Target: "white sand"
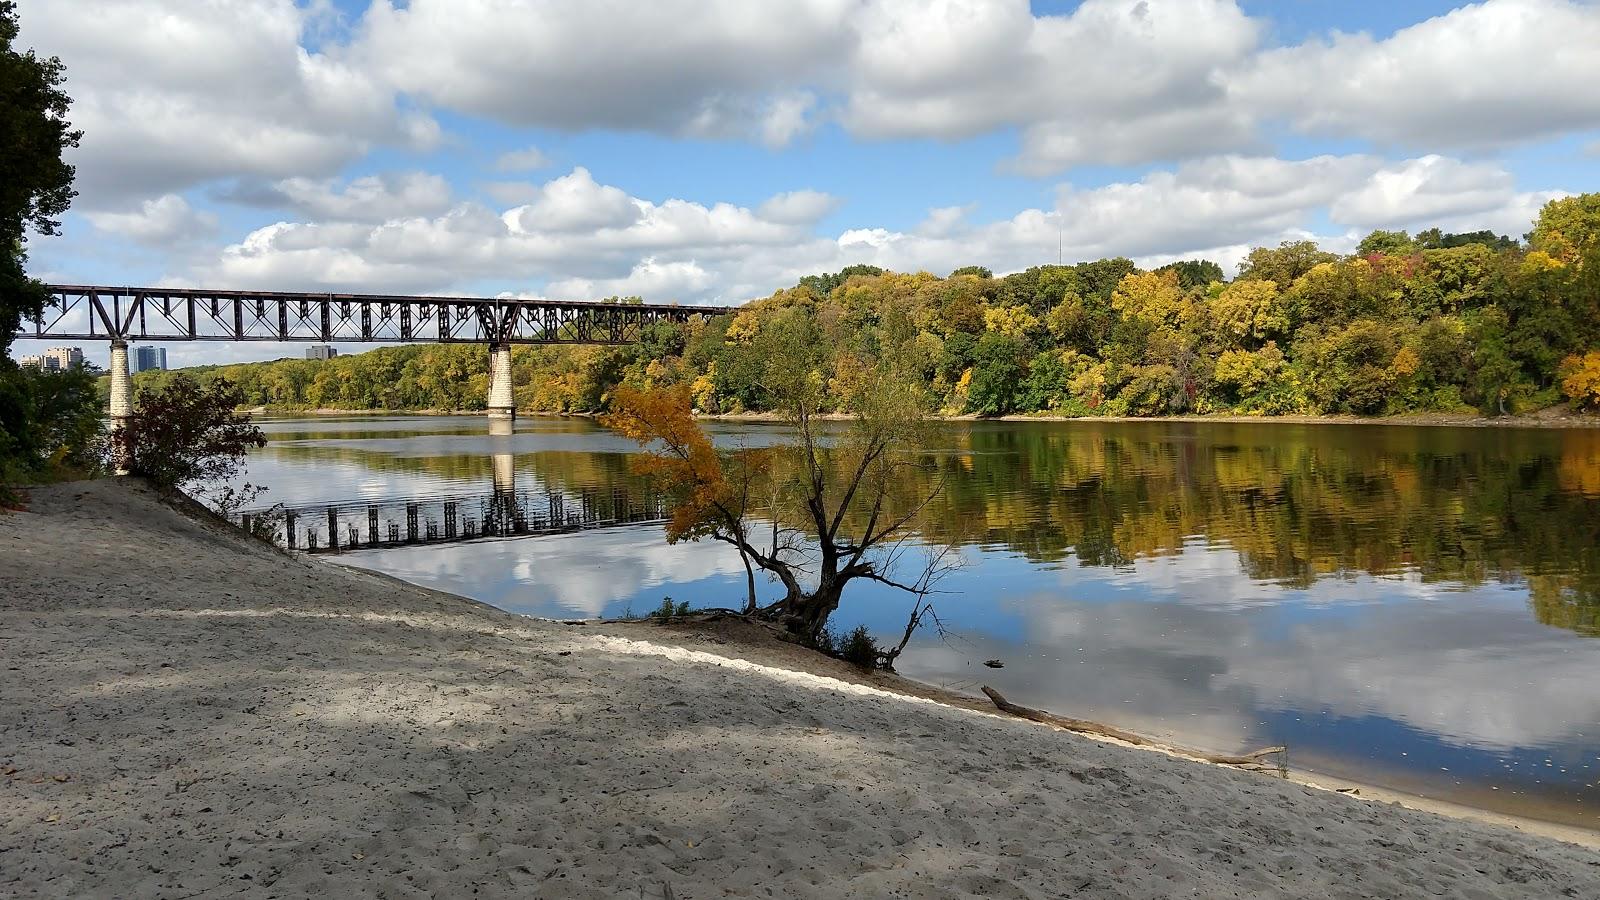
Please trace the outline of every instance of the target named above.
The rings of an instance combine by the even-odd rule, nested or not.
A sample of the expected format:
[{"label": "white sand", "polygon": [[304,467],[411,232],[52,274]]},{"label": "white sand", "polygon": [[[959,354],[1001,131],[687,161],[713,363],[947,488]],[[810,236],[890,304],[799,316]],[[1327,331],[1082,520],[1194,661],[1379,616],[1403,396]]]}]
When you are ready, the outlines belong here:
[{"label": "white sand", "polygon": [[1192,897],[1600,897],[1600,853],[1552,840],[1312,790],[1292,783],[1108,745],[1029,724],[585,628],[525,620],[467,601],[319,562],[290,559],[186,518],[132,486],[98,482],[35,490],[33,512],[0,516],[0,662],[0,866],[0,895],[72,897],[663,897],[777,896]]}]

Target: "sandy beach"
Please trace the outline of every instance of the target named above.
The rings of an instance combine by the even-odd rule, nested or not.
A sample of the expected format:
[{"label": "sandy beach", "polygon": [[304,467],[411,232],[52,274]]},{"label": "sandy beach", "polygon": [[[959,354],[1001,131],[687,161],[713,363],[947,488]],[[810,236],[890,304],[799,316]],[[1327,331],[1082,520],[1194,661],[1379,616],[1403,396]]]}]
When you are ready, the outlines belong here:
[{"label": "sandy beach", "polygon": [[1357,799],[1262,775],[1191,762],[889,690],[887,681],[832,678],[826,666],[792,666],[708,638],[678,640],[667,630],[636,625],[582,626],[532,620],[369,573],[286,555],[166,506],[138,484],[100,481],[35,488],[29,511],[0,517],[0,896],[27,897],[1293,897],[1600,897],[1600,852],[1535,834]]}]

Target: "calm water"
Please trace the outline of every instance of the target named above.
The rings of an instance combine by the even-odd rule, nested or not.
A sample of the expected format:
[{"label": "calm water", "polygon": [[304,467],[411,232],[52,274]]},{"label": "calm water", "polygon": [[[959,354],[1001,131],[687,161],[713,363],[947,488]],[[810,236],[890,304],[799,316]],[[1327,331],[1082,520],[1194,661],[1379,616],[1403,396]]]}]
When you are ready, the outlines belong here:
[{"label": "calm water", "polygon": [[[952,633],[920,635],[899,666],[909,676],[966,689],[990,683],[1015,700],[1220,751],[1286,743],[1293,765],[1498,809],[1600,828],[1600,432],[1268,424],[1118,423],[972,423],[946,426],[935,457],[947,481],[931,531],[961,544],[965,566],[946,581],[936,609]],[[251,459],[250,478],[286,504],[482,493],[512,477],[518,490],[644,489],[627,471],[631,446],[585,420],[527,419],[511,435],[491,436],[482,419],[401,417],[268,421],[269,446]],[[667,546],[657,525],[571,534],[356,552],[339,559],[523,613],[559,617],[609,616],[651,610],[666,596],[698,606],[739,605],[745,587],[737,554],[713,543]],[[908,600],[874,585],[855,585],[835,620],[844,627],[863,622],[886,636],[902,628]],[[716,425],[719,440],[749,444],[782,437],[775,425]]]}]

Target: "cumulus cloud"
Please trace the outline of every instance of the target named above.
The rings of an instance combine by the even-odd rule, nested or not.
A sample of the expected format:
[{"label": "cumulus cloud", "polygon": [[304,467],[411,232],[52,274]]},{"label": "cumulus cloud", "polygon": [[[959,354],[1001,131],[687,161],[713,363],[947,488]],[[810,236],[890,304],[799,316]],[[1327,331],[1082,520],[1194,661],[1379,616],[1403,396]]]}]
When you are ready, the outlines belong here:
[{"label": "cumulus cloud", "polygon": [[[580,168],[540,184],[519,183],[518,204],[500,210],[476,203],[365,222],[331,216],[314,221],[277,223],[253,232],[198,270],[195,279],[238,286],[443,291],[483,281],[542,287],[544,294],[572,299],[635,294],[654,301],[737,303],[794,283],[804,275],[864,262],[895,270],[947,272],[954,265],[978,262],[1001,274],[1045,263],[1127,255],[1146,266],[1199,255],[1232,267],[1251,247],[1310,237],[1335,250],[1349,250],[1364,227],[1524,228],[1545,195],[1518,191],[1511,176],[1496,166],[1431,156],[1391,163],[1378,156],[1359,154],[1284,160],[1268,157],[1220,156],[1150,173],[1135,181],[1059,189],[1053,207],[1024,209],[1005,218],[975,222],[972,207],[937,207],[912,229],[851,228],[829,236],[816,230],[838,200],[809,188],[780,193],[756,207],[636,197]],[[1328,220],[1352,231],[1318,237],[1315,228]]]},{"label": "cumulus cloud", "polygon": [[[500,212],[477,203],[461,203],[441,214],[392,217],[376,223],[332,220],[275,223],[252,232],[194,271],[194,281],[257,287],[434,292],[481,280],[550,282],[548,294],[575,297],[638,293],[654,300],[710,301],[734,297],[733,291],[770,290],[772,261],[795,249],[827,243],[808,232],[811,221],[832,199],[811,190],[777,196],[757,210],[725,203],[706,205],[678,199],[653,202],[596,181],[588,170],[579,168],[532,188],[528,202]],[[802,249],[795,262],[802,265],[809,255]]]},{"label": "cumulus cloud", "polygon": [[340,185],[336,179],[290,178],[248,195],[247,202],[289,209],[302,216],[320,220],[368,222],[402,217],[439,214],[451,206],[451,190],[445,179],[436,174],[419,172],[363,176]]},{"label": "cumulus cloud", "polygon": [[438,139],[438,126],[427,117],[402,110],[392,90],[365,69],[344,59],[336,46],[329,53],[309,52],[301,42],[311,13],[287,0],[223,0],[202,4],[121,0],[32,4],[23,17],[23,41],[62,58],[69,74],[73,124],[84,131],[82,147],[72,155],[84,206],[111,207],[128,199],[180,190],[212,180],[239,177],[313,177],[330,175],[382,142],[422,147]]},{"label": "cumulus cloud", "polygon": [[831,213],[840,206],[838,199],[824,192],[806,189],[777,194],[761,204],[757,211],[759,216],[769,221],[785,224],[811,224]]},{"label": "cumulus cloud", "polygon": [[503,154],[497,158],[495,165],[496,169],[503,172],[515,172],[534,171],[546,168],[552,164],[551,159],[539,148],[535,146],[530,146],[525,148]]},{"label": "cumulus cloud", "polygon": [[215,232],[218,222],[213,214],[196,210],[180,195],[167,194],[157,198],[144,201],[133,210],[89,212],[85,215],[97,230],[123,237],[140,244],[156,246],[187,242]]},{"label": "cumulus cloud", "polygon": [[864,16],[862,47],[855,59],[843,121],[866,136],[962,138],[1005,127],[1023,128],[1023,148],[1014,166],[1029,173],[1047,173],[1085,162],[1133,163],[1244,148],[1250,144],[1248,120],[1228,107],[1223,75],[1255,49],[1260,28],[1229,0],[1167,0],[1163,2],[1088,0],[1065,15],[1035,17],[1025,1],[945,0],[930,14],[921,13],[922,4],[898,1],[878,3]]},{"label": "cumulus cloud", "polygon": [[376,0],[362,18],[353,50],[366,67],[399,90],[441,105],[514,124],[577,130],[600,128],[640,129],[669,133],[727,131],[732,112],[745,114],[744,130],[752,136],[780,142],[794,135],[804,82],[820,75],[847,50],[848,19],[856,0],[797,0],[779,5],[752,4],[736,0],[672,0],[629,7],[624,16],[608,5],[579,2],[509,3],[486,0],[413,0],[405,5]]},{"label": "cumulus cloud", "polygon": [[543,231],[573,232],[607,228],[624,228],[640,220],[641,209],[626,193],[615,187],[597,184],[587,169],[579,167],[569,174],[546,183],[528,203],[507,213],[507,224],[521,233],[537,233]]},{"label": "cumulus cloud", "polygon": [[1331,38],[1266,52],[1230,80],[1230,91],[1243,108],[1263,107],[1305,132],[1343,137],[1359,136],[1387,144],[1414,147],[1492,147],[1600,127],[1600,93],[1578,87],[1600,81],[1600,6],[1573,0],[1487,0],[1408,27],[1381,41],[1367,34],[1335,34]]},{"label": "cumulus cloud", "polygon": [[[1012,170],[1041,176],[1083,165],[1187,161],[1227,153],[1265,154],[1279,126],[1435,154],[1600,130],[1600,93],[1582,88],[1600,79],[1600,6],[1580,0],[1485,0],[1380,37],[1337,33],[1289,46],[1267,46],[1263,25],[1231,0],[1087,0],[1060,14],[1035,14],[1027,0],[775,0],[771,3],[668,1],[614,14],[608,7],[578,0],[374,0],[347,30],[318,31],[319,5],[279,1],[83,0],[30,6],[22,40],[62,57],[70,73],[74,122],[86,132],[75,158],[84,207],[112,208],[217,180],[327,179],[381,145],[430,148],[442,139],[429,108],[523,126],[579,131],[612,129],[751,141],[781,149],[830,119],[858,138],[956,140],[1006,130],[1019,136]],[[550,162],[536,146],[501,157],[501,171],[532,171]]]}]

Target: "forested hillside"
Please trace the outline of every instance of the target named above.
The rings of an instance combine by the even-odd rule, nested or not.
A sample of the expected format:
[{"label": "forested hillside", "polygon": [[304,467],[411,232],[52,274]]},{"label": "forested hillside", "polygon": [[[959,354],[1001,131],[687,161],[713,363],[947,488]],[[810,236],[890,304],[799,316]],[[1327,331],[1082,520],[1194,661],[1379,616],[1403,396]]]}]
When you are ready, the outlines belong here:
[{"label": "forested hillside", "polygon": [[[944,413],[1095,415],[1393,413],[1428,410],[1493,414],[1533,410],[1568,399],[1583,407],[1600,404],[1600,193],[1552,201],[1542,212],[1526,243],[1485,232],[1465,234],[1374,232],[1350,256],[1335,256],[1306,241],[1253,250],[1232,280],[1214,262],[1188,261],[1145,272],[1121,258],[1062,266],[1042,266],[999,278],[976,266],[946,275],[889,273],[867,266],[809,278],[727,316],[652,331],[635,346],[520,348],[515,353],[516,402],[525,410],[584,413],[602,409],[616,384],[687,385],[699,409],[710,414],[761,411],[768,404],[760,377],[767,358],[787,345],[763,335],[799,330],[829,350],[818,373],[841,408],[883,362],[924,380]],[[209,369],[240,383],[250,403],[290,408],[477,409],[485,403],[487,355],[484,347],[426,345],[386,348],[324,362],[292,360]]]}]

